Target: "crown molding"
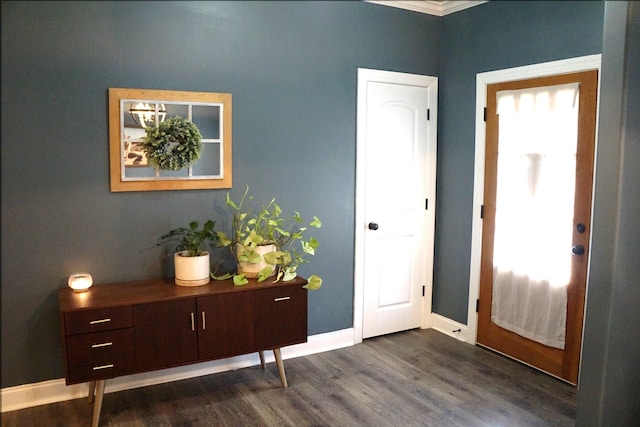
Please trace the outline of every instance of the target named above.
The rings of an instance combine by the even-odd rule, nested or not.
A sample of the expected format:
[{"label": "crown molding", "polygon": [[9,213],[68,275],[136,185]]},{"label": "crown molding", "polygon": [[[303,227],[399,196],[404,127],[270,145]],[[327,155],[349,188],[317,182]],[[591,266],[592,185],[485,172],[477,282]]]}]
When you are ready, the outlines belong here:
[{"label": "crown molding", "polygon": [[364,0],[367,2],[419,12],[438,16],[442,16],[485,3],[488,0],[464,1],[461,0],[455,1],[413,0],[406,0],[382,1],[374,0]]}]

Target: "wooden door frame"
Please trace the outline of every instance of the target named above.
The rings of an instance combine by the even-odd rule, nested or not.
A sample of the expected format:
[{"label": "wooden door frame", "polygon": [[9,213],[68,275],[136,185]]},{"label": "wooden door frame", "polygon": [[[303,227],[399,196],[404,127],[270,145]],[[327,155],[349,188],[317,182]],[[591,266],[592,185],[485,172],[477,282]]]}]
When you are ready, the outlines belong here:
[{"label": "wooden door frame", "polygon": [[[472,344],[476,344],[478,322],[476,308],[476,303],[479,297],[483,223],[481,217],[481,213],[484,197],[485,151],[485,133],[484,110],[486,103],[486,95],[487,85],[508,81],[526,79],[593,70],[598,70],[600,80],[601,54],[592,55],[513,68],[482,73],[478,73],[476,77],[476,113],[475,156],[472,229],[469,290],[468,313],[467,327],[463,329],[461,339]],[[597,110],[599,110],[599,98],[600,82],[598,82],[598,99]],[[595,153],[598,144],[596,129]],[[591,215],[591,227],[593,227],[593,209]],[[588,293],[589,282],[587,277],[587,291]],[[594,187],[592,183],[592,196]]]},{"label": "wooden door frame", "polygon": [[[366,154],[366,109],[367,105],[366,90],[366,84],[370,81],[408,85],[412,85],[429,88],[429,104],[437,106],[438,92],[438,78],[431,76],[362,68],[357,68],[357,126],[356,149],[356,180],[355,203],[355,246],[353,319],[354,345],[363,341],[364,288],[365,224],[365,200],[366,172],[365,168]],[[430,128],[429,141],[429,159],[425,160],[426,167],[434,172],[426,185],[429,195],[429,203],[427,211],[427,219],[430,224],[435,224],[436,180],[437,108],[432,108],[430,119],[433,124]],[[432,274],[425,274],[425,289],[422,310],[421,328],[429,327],[432,313]],[[428,273],[433,270],[434,235],[432,233],[424,238],[428,240],[425,245],[431,252],[425,259],[424,267]]]}]

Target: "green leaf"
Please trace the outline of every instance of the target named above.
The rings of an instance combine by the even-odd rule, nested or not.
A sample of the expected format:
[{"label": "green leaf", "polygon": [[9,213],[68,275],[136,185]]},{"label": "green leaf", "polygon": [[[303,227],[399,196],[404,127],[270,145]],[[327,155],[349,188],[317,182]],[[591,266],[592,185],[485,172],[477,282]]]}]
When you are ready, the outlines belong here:
[{"label": "green leaf", "polygon": [[258,272],[257,282],[261,282],[272,276],[273,272],[273,268],[269,265],[264,268]]},{"label": "green leaf", "polygon": [[290,264],[292,261],[291,253],[288,251],[282,251],[280,257],[281,258],[279,262],[279,264],[285,265],[285,266]]},{"label": "green leaf", "polygon": [[297,277],[296,268],[294,267],[289,267],[284,270],[283,279],[281,280],[285,281],[289,281],[294,279]]},{"label": "green leaf", "polygon": [[248,241],[257,245],[259,245],[264,241],[264,237],[258,234],[257,234],[255,230],[251,230],[247,239]]},{"label": "green leaf", "polygon": [[302,242],[303,252],[310,255],[314,255],[315,253],[314,248],[307,242]]},{"label": "green leaf", "polygon": [[322,280],[319,276],[315,275],[313,275],[308,278],[308,283],[302,287],[311,290],[316,290],[320,288],[322,284]]},{"label": "green leaf", "polygon": [[249,247],[245,247],[243,251],[238,256],[238,261],[246,262],[250,264],[257,264],[261,262],[262,260],[262,255],[255,251]]},{"label": "green leaf", "polygon": [[316,216],[314,216],[312,221],[308,224],[311,226],[316,228],[320,228],[322,225],[321,220]]},{"label": "green leaf", "polygon": [[237,210],[239,209],[235,202],[230,198],[230,195],[227,191],[226,199],[226,203],[233,208]]},{"label": "green leaf", "polygon": [[248,279],[246,278],[244,274],[238,274],[240,275],[235,275],[233,276],[233,280],[234,286],[242,286],[247,284],[248,283],[249,283]]},{"label": "green leaf", "polygon": [[269,264],[274,265],[279,264],[278,260],[280,253],[279,251],[272,251],[274,252],[269,252],[264,254],[263,257],[264,261]]},{"label": "green leaf", "polygon": [[248,262],[252,264],[257,264],[261,262],[262,260],[262,255],[254,251],[252,251],[249,257]]},{"label": "green leaf", "polygon": [[212,271],[210,274],[210,277],[215,280],[226,280],[231,278],[235,275],[232,273],[227,273],[221,276],[215,276]]},{"label": "green leaf", "polygon": [[224,232],[218,231],[216,233],[220,241],[220,244],[223,246],[229,246],[232,242],[232,241]]},{"label": "green leaf", "polygon": [[290,236],[290,232],[279,227],[275,227],[276,231],[282,235],[282,236],[286,236],[286,237]]},{"label": "green leaf", "polygon": [[317,249],[319,245],[319,243],[315,238],[311,237],[310,238],[308,242],[310,246],[314,249]]}]

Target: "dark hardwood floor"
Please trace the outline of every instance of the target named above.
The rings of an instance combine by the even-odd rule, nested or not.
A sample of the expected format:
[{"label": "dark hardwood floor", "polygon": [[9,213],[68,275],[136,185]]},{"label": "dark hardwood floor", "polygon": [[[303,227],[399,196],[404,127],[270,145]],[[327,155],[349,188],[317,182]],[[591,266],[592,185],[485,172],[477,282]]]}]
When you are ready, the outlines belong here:
[{"label": "dark hardwood floor", "polygon": [[[275,363],[269,364],[264,371],[259,366],[191,379],[108,394],[104,397],[101,426],[385,426],[574,426],[576,390],[573,386],[487,350],[463,343],[433,330],[412,330],[370,339],[356,346],[284,361],[289,387],[282,390]],[[91,426],[91,407],[84,398],[1,414],[3,426]]]}]

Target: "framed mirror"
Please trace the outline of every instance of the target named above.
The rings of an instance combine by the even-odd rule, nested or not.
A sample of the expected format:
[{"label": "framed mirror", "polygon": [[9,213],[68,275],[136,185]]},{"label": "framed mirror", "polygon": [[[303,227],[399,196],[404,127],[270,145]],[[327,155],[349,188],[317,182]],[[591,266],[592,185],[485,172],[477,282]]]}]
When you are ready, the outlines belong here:
[{"label": "framed mirror", "polygon": [[[232,96],[228,93],[218,93],[116,88],[109,88],[110,187],[112,192],[232,188]],[[196,159],[189,162],[166,163],[158,162],[154,151],[152,160],[148,158],[149,150],[143,148],[148,129],[166,129],[170,123],[183,122],[185,118],[189,127],[194,125],[200,135]],[[178,153],[184,153],[185,145],[176,150],[180,146],[180,142],[171,141],[162,146],[164,158],[172,155],[179,160]]]}]

